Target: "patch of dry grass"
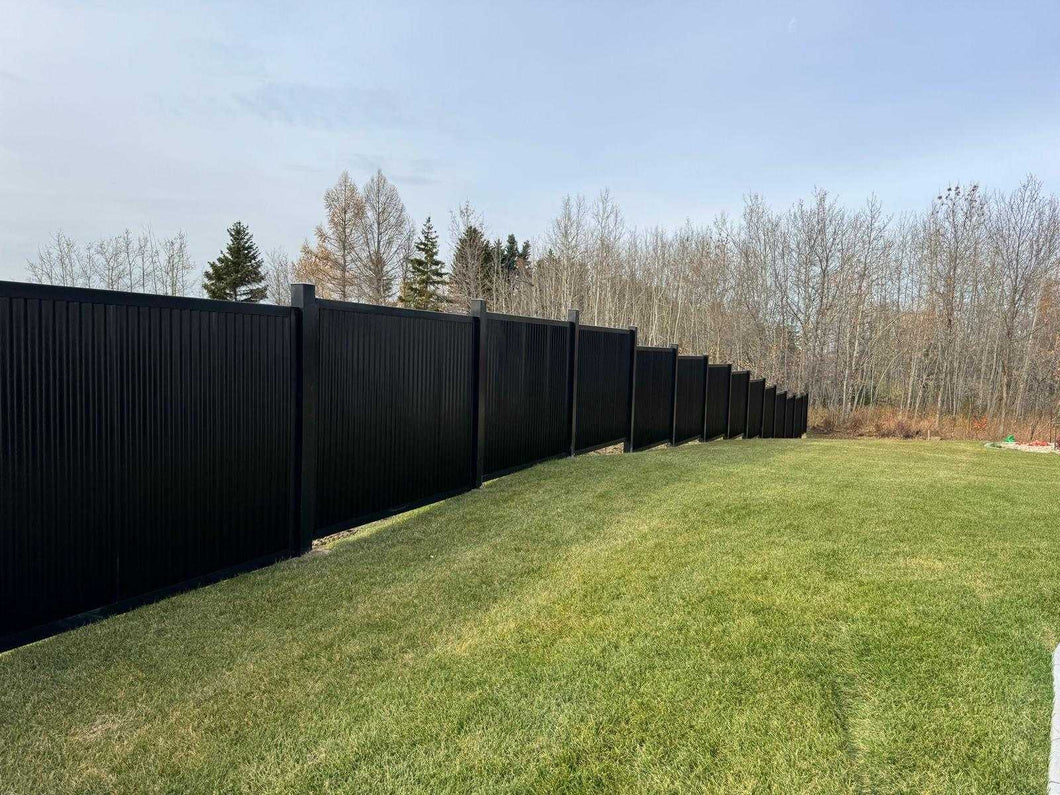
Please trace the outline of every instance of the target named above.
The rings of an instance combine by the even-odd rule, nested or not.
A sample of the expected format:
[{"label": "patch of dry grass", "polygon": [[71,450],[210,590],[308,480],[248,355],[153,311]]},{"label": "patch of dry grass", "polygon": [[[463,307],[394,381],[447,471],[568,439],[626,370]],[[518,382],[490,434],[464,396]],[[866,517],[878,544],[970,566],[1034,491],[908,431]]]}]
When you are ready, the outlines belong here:
[{"label": "patch of dry grass", "polygon": [[808,424],[810,432],[822,436],[878,438],[962,440],[992,441],[1002,439],[1011,434],[1020,442],[1042,441],[1049,442],[1060,441],[1060,424],[1055,417],[1033,417],[1015,421],[1009,420],[1003,423],[985,417],[944,415],[937,421],[934,412],[912,415],[888,406],[872,406],[862,407],[844,417],[838,410],[818,407],[811,404]]}]

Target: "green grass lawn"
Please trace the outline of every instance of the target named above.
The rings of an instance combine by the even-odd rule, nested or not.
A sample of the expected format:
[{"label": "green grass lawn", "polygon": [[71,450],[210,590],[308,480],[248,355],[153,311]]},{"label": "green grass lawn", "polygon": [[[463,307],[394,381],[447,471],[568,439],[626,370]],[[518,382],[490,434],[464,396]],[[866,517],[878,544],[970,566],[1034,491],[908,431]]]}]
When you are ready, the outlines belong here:
[{"label": "green grass lawn", "polygon": [[767,440],[695,444],[637,454],[554,461],[489,483],[484,489],[374,525],[320,553],[226,581],[0,655],[0,792],[508,792],[1041,792],[1045,789],[1051,704],[1050,653],[1060,639],[1060,457],[983,449],[979,444],[879,441]]}]

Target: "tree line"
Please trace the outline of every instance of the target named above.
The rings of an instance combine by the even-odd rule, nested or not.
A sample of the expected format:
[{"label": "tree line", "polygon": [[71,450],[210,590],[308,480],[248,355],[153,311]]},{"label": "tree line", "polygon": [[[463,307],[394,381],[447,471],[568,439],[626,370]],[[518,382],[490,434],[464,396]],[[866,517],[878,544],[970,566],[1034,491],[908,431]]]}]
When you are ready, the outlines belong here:
[{"label": "tree line", "polygon": [[[468,203],[449,213],[449,263],[441,261],[439,236],[430,218],[416,231],[395,186],[379,171],[359,188],[345,171],[324,195],[324,217],[292,262],[281,249],[261,256],[242,223],[230,227],[228,248],[207,267],[204,290],[215,297],[287,303],[290,281],[312,281],[321,297],[464,312],[471,298],[484,297],[496,311],[559,318],[571,307],[580,307],[585,324],[636,327],[643,344],[670,344],[749,368],[792,389],[813,392],[814,402],[846,416],[867,405],[885,404],[915,416],[978,416],[1000,425],[1033,415],[1060,420],[1060,208],[1032,176],[1011,192],[987,192],[976,185],[953,185],[934,197],[926,211],[889,217],[874,197],[858,208],[845,207],[823,189],[783,210],[770,208],[759,195],[746,196],[741,214],[671,229],[633,227],[607,190],[593,200],[569,196],[535,245],[512,234],[491,239],[484,217]],[[160,240],[126,234],[81,247],[59,233],[28,266],[36,281],[186,295],[197,287],[183,234]]]},{"label": "tree line", "polygon": [[888,218],[875,198],[852,211],[821,190],[783,211],[770,210],[759,196],[748,196],[739,219],[719,216],[711,225],[638,231],[629,227],[609,194],[603,192],[594,203],[568,198],[543,238],[546,253],[498,302],[516,311],[557,316],[564,305],[579,306],[586,322],[604,325],[636,324],[646,344],[680,343],[683,348],[740,364],[798,391],[811,390],[815,402],[847,415],[868,404],[886,404],[915,416],[978,416],[1000,425],[1036,414],[1057,421],[1060,410],[1060,213],[1057,200],[1030,176],[1014,191],[987,194],[977,186],[953,186],[936,196],[926,212]]}]

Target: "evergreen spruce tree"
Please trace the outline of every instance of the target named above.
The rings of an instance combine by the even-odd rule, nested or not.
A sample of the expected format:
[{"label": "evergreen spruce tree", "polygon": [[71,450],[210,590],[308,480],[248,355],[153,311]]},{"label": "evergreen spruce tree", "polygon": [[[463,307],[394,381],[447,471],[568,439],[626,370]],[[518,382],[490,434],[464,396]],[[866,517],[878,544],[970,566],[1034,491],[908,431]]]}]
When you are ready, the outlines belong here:
[{"label": "evergreen spruce tree", "polygon": [[449,295],[453,302],[467,306],[472,298],[489,298],[489,263],[491,259],[492,245],[476,225],[470,224],[463,229],[452,255],[450,264]]},{"label": "evergreen spruce tree", "polygon": [[516,269],[518,262],[520,252],[519,251],[517,240],[514,234],[509,234],[507,238],[506,244],[500,258],[502,267],[504,271],[509,277]]},{"label": "evergreen spruce tree", "polygon": [[443,268],[444,264],[438,257],[438,238],[429,216],[424,224],[419,238],[414,246],[417,254],[408,260],[410,266],[407,278],[403,283],[399,300],[401,304],[409,308],[435,310],[443,309],[446,301],[440,289],[445,283]]},{"label": "evergreen spruce tree", "polygon": [[248,228],[238,220],[228,230],[229,242],[217,259],[208,263],[208,268],[204,276],[204,289],[209,297],[215,299],[248,302],[261,302],[267,294],[262,258]]},{"label": "evergreen spruce tree", "polygon": [[496,258],[500,265],[500,272],[508,283],[511,282],[519,268],[528,266],[530,258],[530,241],[525,241],[520,249],[515,234],[509,234],[502,249],[499,239],[496,245]]}]

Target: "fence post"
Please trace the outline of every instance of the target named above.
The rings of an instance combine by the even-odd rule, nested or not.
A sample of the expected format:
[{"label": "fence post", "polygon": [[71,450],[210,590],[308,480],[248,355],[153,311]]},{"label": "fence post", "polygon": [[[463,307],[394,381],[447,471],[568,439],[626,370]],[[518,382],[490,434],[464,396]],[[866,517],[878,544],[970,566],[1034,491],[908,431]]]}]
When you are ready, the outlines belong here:
[{"label": "fence post", "polygon": [[751,438],[750,434],[751,429],[750,422],[751,386],[755,372],[748,367],[747,392],[745,404],[745,419],[744,423],[745,431],[743,437],[744,441]]},{"label": "fence post", "polygon": [[753,385],[756,379],[752,378],[755,374],[754,371],[749,371],[747,393],[747,404],[745,420],[745,430],[744,439],[749,439],[753,438],[753,427],[750,422],[751,413],[750,415],[751,398],[753,389]]},{"label": "fence post", "polygon": [[673,355],[672,374],[672,395],[670,417],[670,445],[673,446],[677,444],[676,428],[677,410],[679,357],[678,344],[671,345]]},{"label": "fence post", "polygon": [[626,440],[624,446],[624,452],[628,453],[633,451],[633,436],[635,417],[636,360],[637,340],[637,326],[630,326],[631,345],[629,375],[628,406],[627,416],[628,420]]},{"label": "fence post", "polygon": [[726,374],[727,400],[725,408],[724,429],[723,438],[727,440],[731,438],[729,434],[729,429],[731,426],[732,388],[732,377],[733,367],[732,363],[726,363]]},{"label": "fence post", "polygon": [[473,370],[474,378],[472,408],[472,447],[471,480],[473,489],[482,486],[484,475],[485,432],[486,344],[487,309],[484,299],[472,299],[470,305],[470,313],[473,319]]},{"label": "fence post", "polygon": [[708,404],[709,396],[709,355],[703,355],[703,362],[704,385],[703,400],[703,413],[701,425],[701,429],[700,441],[706,441],[707,435]]},{"label": "fence post", "polygon": [[296,403],[299,417],[298,443],[296,447],[297,485],[297,531],[295,535],[295,552],[303,553],[311,548],[315,530],[318,386],[319,382],[318,365],[319,356],[318,337],[318,309],[314,284],[291,284],[291,305],[299,310],[299,360]]},{"label": "fence post", "polygon": [[568,310],[567,319],[570,328],[568,386],[568,408],[570,447],[570,455],[574,457],[576,449],[577,419],[577,402],[580,328],[580,310],[572,308]]}]

